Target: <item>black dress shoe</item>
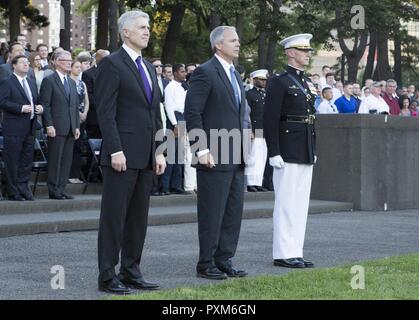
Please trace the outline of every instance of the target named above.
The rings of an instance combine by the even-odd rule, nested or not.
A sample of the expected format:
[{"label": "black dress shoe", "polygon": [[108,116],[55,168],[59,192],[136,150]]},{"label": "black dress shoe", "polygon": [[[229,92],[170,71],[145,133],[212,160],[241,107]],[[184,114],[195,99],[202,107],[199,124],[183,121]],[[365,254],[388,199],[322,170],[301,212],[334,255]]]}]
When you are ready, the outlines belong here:
[{"label": "black dress shoe", "polygon": [[290,268],[305,268],[305,264],[301,261],[296,258],[290,258],[288,259],[275,259],[274,261],[274,265],[276,266],[280,266]]},{"label": "black dress shoe", "polygon": [[157,192],[153,192],[152,191],[151,196],[160,196],[160,193],[156,191]]},{"label": "black dress shoe", "polygon": [[254,186],[248,186],[247,189],[248,192],[258,192],[258,189]]},{"label": "black dress shoe", "polygon": [[55,194],[50,194],[49,197],[49,199],[61,200],[65,200],[66,199],[63,195]]},{"label": "black dress shoe", "polygon": [[133,278],[125,277],[119,274],[118,278],[121,282],[122,283],[128,287],[131,288],[142,290],[156,290],[160,289],[160,286],[156,283],[150,282],[143,279],[145,278]]},{"label": "black dress shoe", "polygon": [[266,192],[269,190],[265,188],[260,186],[256,186],[256,189],[260,192]]},{"label": "black dress shoe", "polygon": [[30,201],[34,201],[34,199],[33,195],[26,194],[28,195],[21,195],[26,199],[24,200]]},{"label": "black dress shoe", "polygon": [[63,192],[62,196],[66,199],[74,199],[74,197],[70,195],[64,194]]},{"label": "black dress shoe", "polygon": [[133,291],[125,285],[116,277],[114,277],[114,278],[108,281],[101,283],[99,283],[99,290],[105,292],[120,295],[128,295],[133,293]]},{"label": "black dress shoe", "polygon": [[303,263],[304,263],[305,267],[308,268],[314,268],[314,263],[310,261],[306,260],[303,258],[296,258]]},{"label": "black dress shoe", "polygon": [[185,191],[181,189],[172,189],[171,192],[173,194],[185,194]]},{"label": "black dress shoe", "polygon": [[8,200],[13,201],[23,201],[27,200],[23,197],[19,195],[13,195],[15,196],[10,196],[9,195]]},{"label": "black dress shoe", "polygon": [[229,277],[244,277],[248,275],[248,274],[246,271],[242,270],[237,270],[230,266],[231,267],[218,267],[219,270],[223,272]]},{"label": "black dress shoe", "polygon": [[219,268],[213,267],[211,267],[204,270],[197,270],[197,277],[199,277],[214,280],[223,280],[227,279],[227,275],[223,272],[218,269]]},{"label": "black dress shoe", "polygon": [[163,191],[159,194],[162,196],[166,196],[170,195],[170,192],[166,191]]}]

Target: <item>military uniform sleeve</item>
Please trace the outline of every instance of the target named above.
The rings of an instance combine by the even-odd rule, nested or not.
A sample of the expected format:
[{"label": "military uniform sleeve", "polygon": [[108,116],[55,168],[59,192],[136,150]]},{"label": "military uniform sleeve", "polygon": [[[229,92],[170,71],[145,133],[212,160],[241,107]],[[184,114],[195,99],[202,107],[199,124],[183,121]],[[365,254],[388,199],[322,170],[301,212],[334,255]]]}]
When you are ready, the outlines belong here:
[{"label": "military uniform sleeve", "polygon": [[268,149],[268,157],[273,157],[281,154],[279,139],[279,125],[285,92],[284,87],[281,81],[281,77],[275,76],[269,80],[267,88],[263,121],[264,134],[266,141]]}]

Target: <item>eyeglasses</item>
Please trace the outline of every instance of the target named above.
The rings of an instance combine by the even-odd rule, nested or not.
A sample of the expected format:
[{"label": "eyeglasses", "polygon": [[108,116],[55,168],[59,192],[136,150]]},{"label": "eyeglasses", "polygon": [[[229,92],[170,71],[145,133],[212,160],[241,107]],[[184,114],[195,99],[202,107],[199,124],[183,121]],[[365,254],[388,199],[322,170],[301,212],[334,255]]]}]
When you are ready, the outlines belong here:
[{"label": "eyeglasses", "polygon": [[162,65],[156,65],[153,67],[158,68],[162,68],[164,66]]},{"label": "eyeglasses", "polygon": [[57,59],[57,61],[70,62],[74,61],[73,60],[69,59]]}]

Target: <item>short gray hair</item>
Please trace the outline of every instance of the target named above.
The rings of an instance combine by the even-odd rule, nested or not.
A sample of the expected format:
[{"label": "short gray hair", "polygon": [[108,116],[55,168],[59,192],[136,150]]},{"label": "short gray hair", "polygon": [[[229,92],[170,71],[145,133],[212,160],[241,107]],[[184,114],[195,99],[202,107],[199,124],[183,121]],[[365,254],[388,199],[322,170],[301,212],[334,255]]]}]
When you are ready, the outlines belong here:
[{"label": "short gray hair", "polygon": [[129,11],[121,15],[118,21],[118,28],[120,35],[122,41],[124,41],[124,36],[122,30],[125,29],[131,29],[134,21],[139,18],[143,18],[147,19],[148,22],[150,19],[148,14],[140,10],[132,10],[134,11]]},{"label": "short gray hair", "polygon": [[59,51],[55,53],[55,60],[57,60],[63,56],[65,55],[69,55],[72,59],[72,56],[70,52],[68,51],[62,50],[64,51]]},{"label": "short gray hair", "polygon": [[215,45],[221,42],[223,42],[224,38],[224,31],[226,30],[230,30],[236,32],[237,32],[235,27],[229,26],[218,26],[211,32],[210,37],[211,47],[214,52],[216,50]]}]

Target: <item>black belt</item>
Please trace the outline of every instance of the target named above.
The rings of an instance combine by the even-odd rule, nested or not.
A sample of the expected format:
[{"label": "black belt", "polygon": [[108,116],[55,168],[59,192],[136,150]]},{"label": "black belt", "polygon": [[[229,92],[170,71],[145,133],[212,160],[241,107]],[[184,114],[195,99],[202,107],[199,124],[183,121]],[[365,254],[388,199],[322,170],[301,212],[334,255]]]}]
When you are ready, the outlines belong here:
[{"label": "black belt", "polygon": [[281,121],[283,121],[297,123],[314,124],[315,118],[315,116],[313,115],[304,116],[296,115],[286,115],[288,116],[283,116],[281,117]]}]

